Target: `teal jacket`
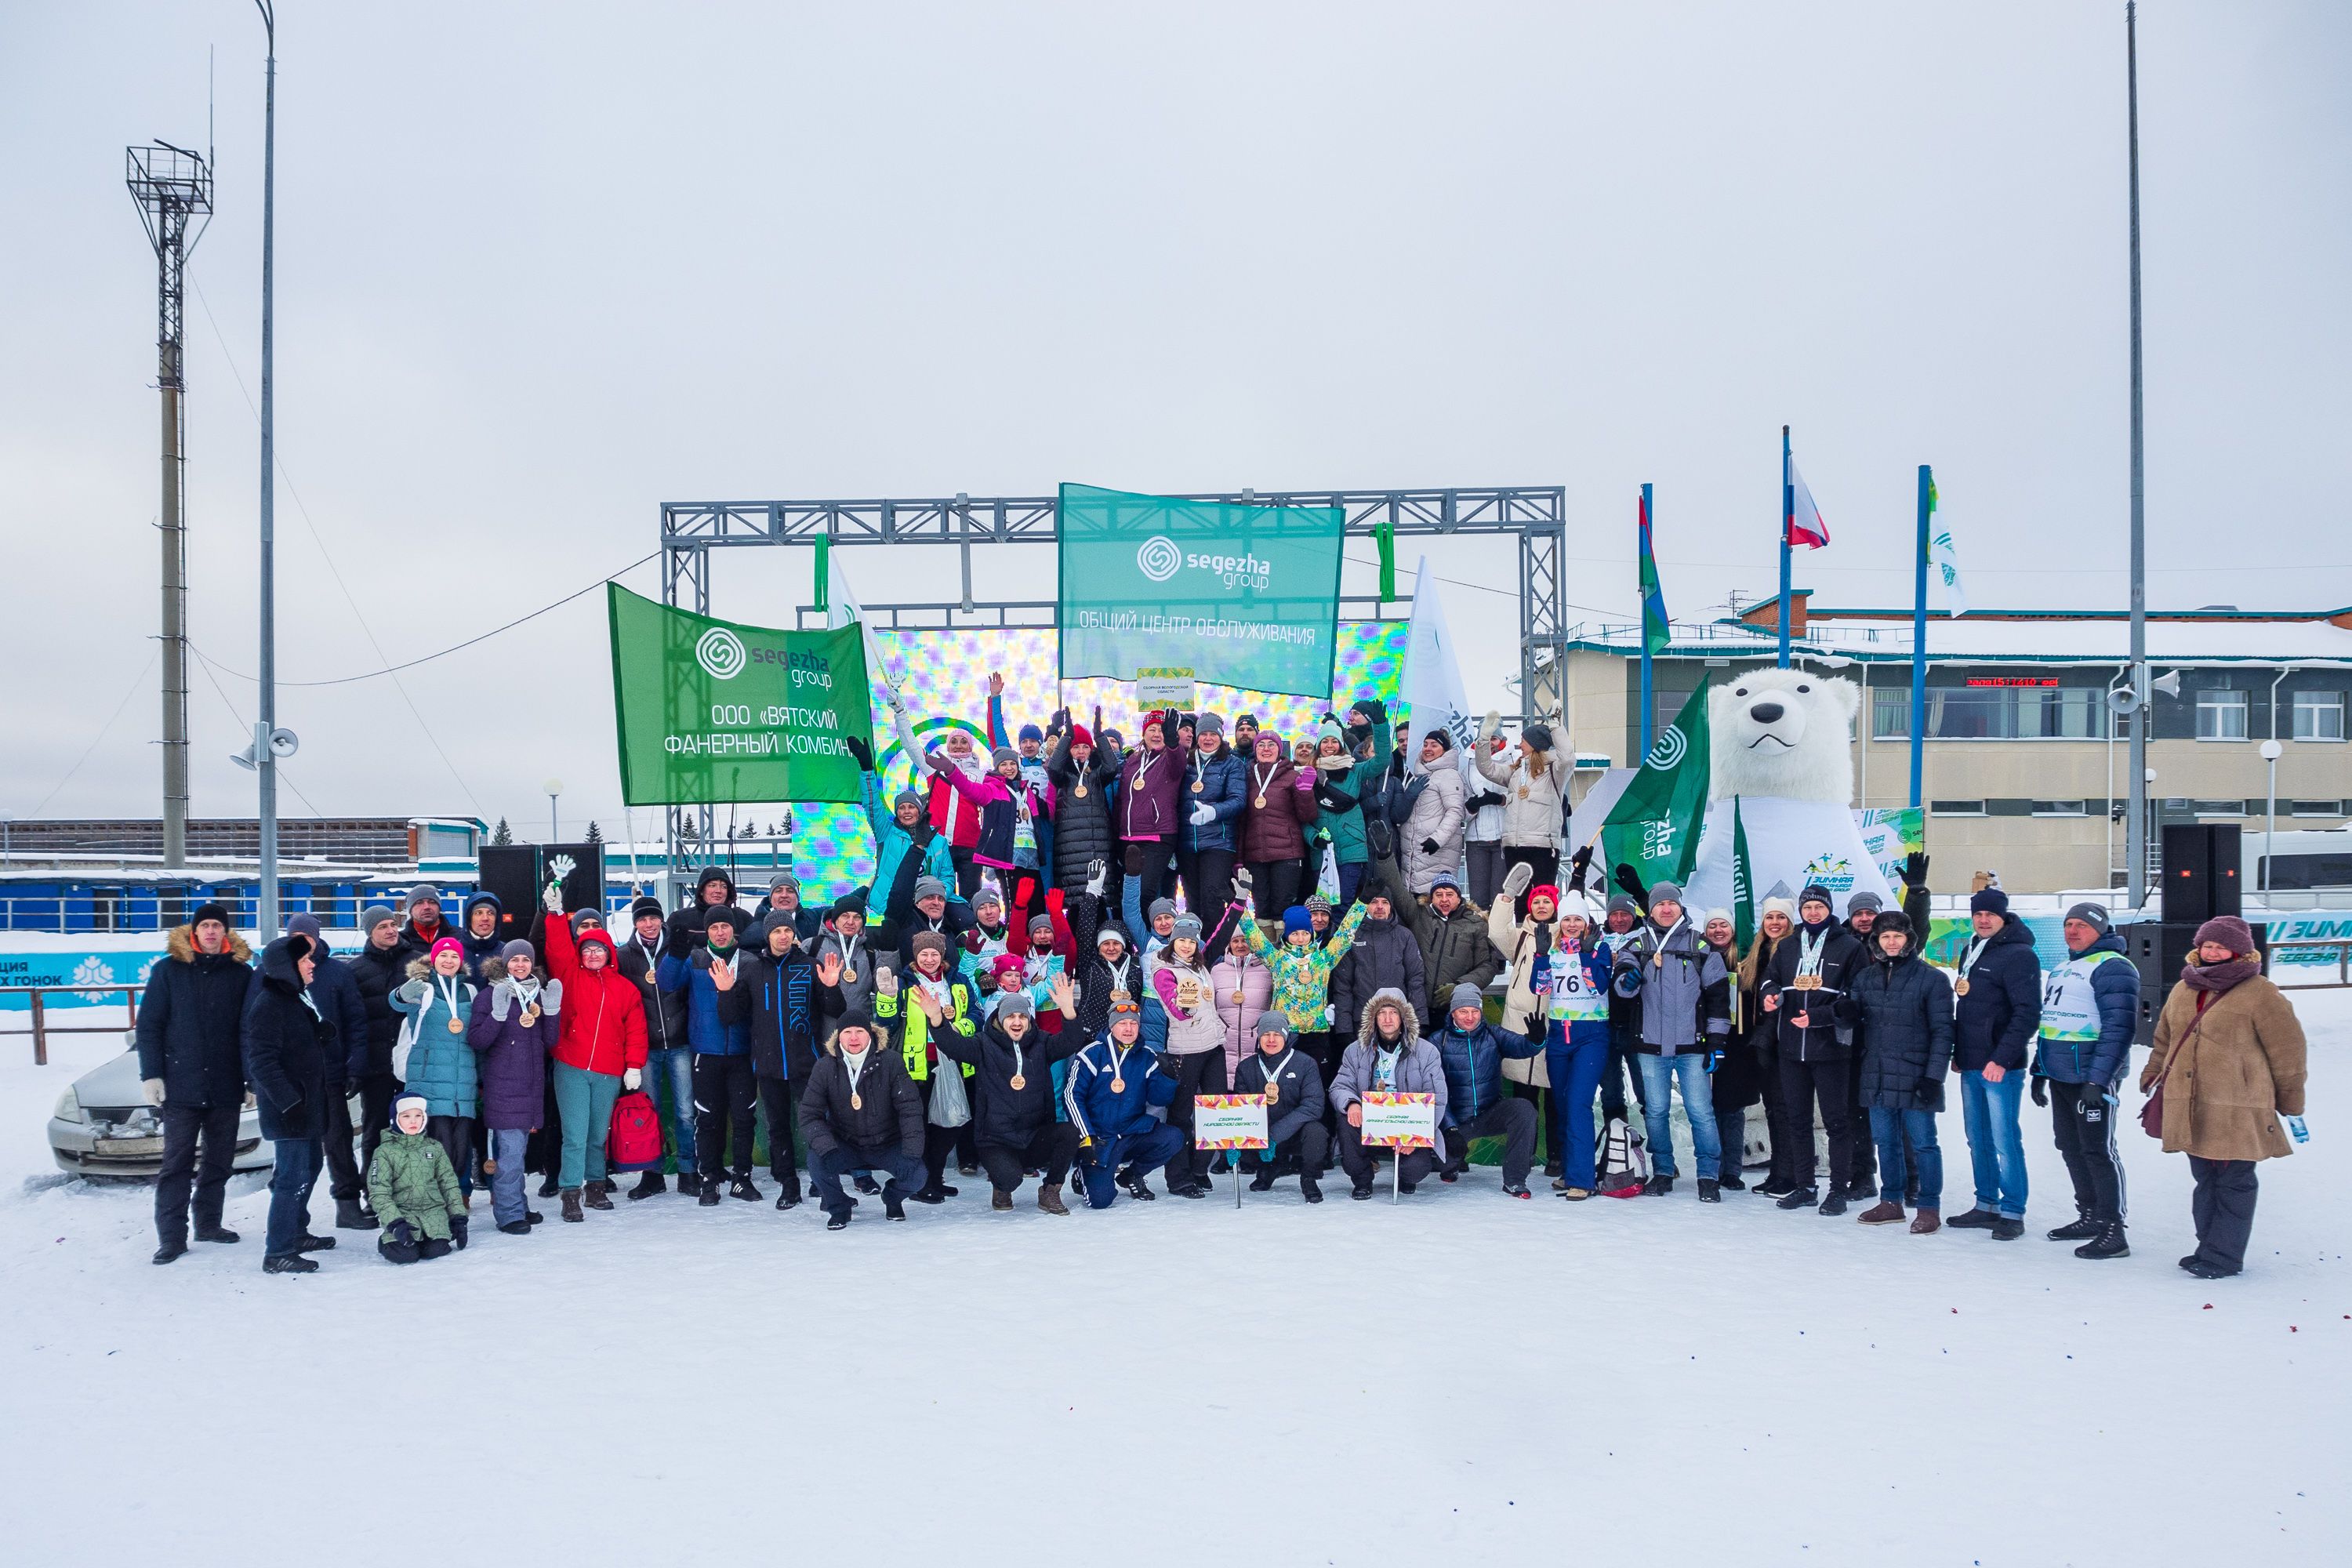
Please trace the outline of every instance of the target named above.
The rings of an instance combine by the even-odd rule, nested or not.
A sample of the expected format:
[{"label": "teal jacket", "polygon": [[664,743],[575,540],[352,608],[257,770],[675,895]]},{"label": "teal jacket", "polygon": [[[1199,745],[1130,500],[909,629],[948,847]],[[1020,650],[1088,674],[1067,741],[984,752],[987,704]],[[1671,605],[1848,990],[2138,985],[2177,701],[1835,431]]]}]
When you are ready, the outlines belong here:
[{"label": "teal jacket", "polygon": [[937,878],[946,886],[950,900],[958,900],[957,878],[947,835],[929,830],[926,818],[927,841],[918,849],[913,837],[883,802],[879,778],[869,771],[861,779],[866,815],[876,843],[876,868],[867,906],[869,921],[886,918],[903,923],[912,913],[912,883],[923,875]]},{"label": "teal jacket", "polygon": [[1324,815],[1321,820],[1328,825],[1333,851],[1339,865],[1361,865],[1370,862],[1362,804],[1372,783],[1391,763],[1394,745],[1393,725],[1385,719],[1371,725],[1371,756],[1358,762],[1347,773],[1331,775],[1336,787],[1357,799],[1359,805],[1343,812]]}]

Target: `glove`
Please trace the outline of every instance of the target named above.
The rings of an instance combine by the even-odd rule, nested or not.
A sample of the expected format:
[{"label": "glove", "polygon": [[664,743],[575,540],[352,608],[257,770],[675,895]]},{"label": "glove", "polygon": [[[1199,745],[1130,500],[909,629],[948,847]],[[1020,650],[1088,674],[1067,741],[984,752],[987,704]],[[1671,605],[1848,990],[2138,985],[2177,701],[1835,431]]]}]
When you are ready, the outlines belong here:
[{"label": "glove", "polygon": [[1916,889],[1926,887],[1928,858],[1924,852],[1916,852],[1907,856],[1903,865],[1902,879],[1906,887]]},{"label": "glove", "polygon": [[1259,1160],[1265,1163],[1270,1164],[1276,1160],[1276,1150],[1271,1146],[1255,1152]]},{"label": "glove", "polygon": [[1105,891],[1108,868],[1107,860],[1099,857],[1089,860],[1087,874],[1087,890],[1089,894],[1098,897]]},{"label": "glove", "polygon": [[384,1241],[396,1246],[408,1246],[414,1243],[414,1230],[409,1221],[404,1218],[395,1220],[384,1228]]},{"label": "glove", "polygon": [[1191,825],[1197,827],[1208,826],[1215,820],[1215,810],[1204,802],[1192,806],[1191,816]]},{"label": "glove", "polygon": [[413,1005],[423,1001],[427,993],[424,982],[418,979],[411,978],[402,984],[395,994],[402,1000]]},{"label": "glove", "polygon": [[1923,1077],[1916,1080],[1914,1091],[1922,1098],[1930,1098],[1939,1095],[1943,1087],[1942,1079],[1927,1077]]},{"label": "glove", "polygon": [[2037,1075],[2032,1079],[2030,1089],[2032,1100],[2038,1106],[2047,1108],[2049,1101],[2046,1079]]},{"label": "glove", "polygon": [[542,984],[540,1000],[542,1014],[553,1017],[560,1010],[562,995],[562,986],[560,980],[550,980]]},{"label": "glove", "polygon": [[1649,903],[1648,891],[1630,864],[1621,864],[1615,868],[1615,879],[1617,886],[1634,900],[1637,905],[1646,910]]},{"label": "glove", "polygon": [[1641,969],[1638,964],[1621,966],[1613,971],[1611,983],[1612,993],[1623,999],[1631,1000],[1639,994],[1643,980]]},{"label": "glove", "polygon": [[551,882],[542,893],[541,900],[545,910],[551,914],[561,914],[562,910],[562,898],[560,883]]},{"label": "glove", "polygon": [[449,1220],[452,1246],[457,1250],[464,1250],[467,1244],[467,1233],[468,1220],[467,1215],[460,1214],[452,1215]]},{"label": "glove", "polygon": [[2304,1117],[2297,1115],[2284,1118],[2285,1124],[2294,1141],[2298,1144],[2307,1142],[2309,1136],[2306,1124]]},{"label": "glove", "polygon": [[1515,899],[1526,891],[1533,881],[1533,866],[1521,860],[1513,864],[1507,872],[1502,886],[1502,892],[1507,897]]},{"label": "glove", "polygon": [[512,1006],[515,995],[515,989],[511,979],[502,978],[494,983],[491,993],[491,1011],[494,1020],[503,1023]]},{"label": "glove", "polygon": [[1420,848],[1424,855],[1434,855],[1438,853],[1440,847],[1437,840],[1433,837],[1425,837],[1421,843]]},{"label": "glove", "polygon": [[1587,844],[1573,854],[1570,859],[1569,887],[1571,891],[1580,891],[1584,886],[1592,856],[1592,845]]},{"label": "glove", "polygon": [[635,1067],[624,1069],[623,1080],[625,1090],[633,1093],[638,1089],[642,1082],[642,1071]]},{"label": "glove", "polygon": [[872,773],[874,769],[872,747],[866,742],[853,736],[845,738],[845,746],[857,763],[862,773]]},{"label": "glove", "polygon": [[1478,739],[1482,743],[1492,738],[1499,730],[1502,717],[1498,709],[1490,709],[1483,717]]},{"label": "glove", "polygon": [[1155,1054],[1156,1064],[1161,1072],[1172,1078],[1179,1076],[1181,1069],[1181,1058],[1172,1052],[1162,1050]]},{"label": "glove", "polygon": [[1362,714],[1366,721],[1374,725],[1386,721],[1388,711],[1383,701],[1376,698],[1360,700],[1353,705],[1352,711]]},{"label": "glove", "polygon": [[142,1079],[142,1089],[146,1103],[152,1107],[159,1107],[163,1105],[165,1096],[165,1081],[158,1077]]}]

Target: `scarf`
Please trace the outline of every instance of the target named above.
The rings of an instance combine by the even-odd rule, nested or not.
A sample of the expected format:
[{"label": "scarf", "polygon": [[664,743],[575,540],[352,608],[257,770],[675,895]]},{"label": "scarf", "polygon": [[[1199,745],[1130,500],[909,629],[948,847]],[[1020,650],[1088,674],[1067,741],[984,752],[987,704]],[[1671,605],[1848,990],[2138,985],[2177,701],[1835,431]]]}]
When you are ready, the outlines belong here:
[{"label": "scarf", "polygon": [[2255,955],[2245,955],[2217,964],[2200,964],[2192,958],[2184,967],[2181,977],[2183,983],[2193,990],[2216,995],[2225,993],[2239,984],[2261,973],[2260,960]]}]

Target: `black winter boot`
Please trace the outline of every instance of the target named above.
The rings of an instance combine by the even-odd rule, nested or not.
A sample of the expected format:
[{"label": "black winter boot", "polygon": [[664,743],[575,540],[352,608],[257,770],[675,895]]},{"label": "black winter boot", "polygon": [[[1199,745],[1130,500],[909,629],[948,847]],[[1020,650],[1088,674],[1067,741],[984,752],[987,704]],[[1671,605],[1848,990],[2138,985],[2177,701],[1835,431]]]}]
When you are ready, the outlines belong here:
[{"label": "black winter boot", "polygon": [[758,1202],[762,1195],[747,1173],[736,1177],[730,1186],[728,1194],[740,1201]]},{"label": "black winter boot", "polygon": [[188,1249],[184,1242],[165,1242],[153,1252],[151,1261],[157,1265],[167,1265],[184,1255]]},{"label": "black winter boot", "polygon": [[2046,1232],[2046,1239],[2056,1242],[2092,1240],[2098,1236],[2102,1227],[2098,1222],[2087,1215],[2083,1215],[2074,1221]]},{"label": "black winter boot", "polygon": [[549,1198],[557,1196],[560,1191],[559,1177],[555,1172],[549,1172],[545,1176],[536,1194],[542,1198]]},{"label": "black winter boot", "polygon": [[372,1230],[380,1228],[380,1222],[371,1214],[364,1211],[356,1198],[337,1200],[336,1229]]},{"label": "black winter boot", "polygon": [[2122,1224],[2111,1222],[2101,1226],[2091,1239],[2074,1249],[2074,1256],[2084,1259],[2100,1260],[2129,1257],[2129,1249]]},{"label": "black winter boot", "polygon": [[649,1170],[643,1174],[637,1184],[629,1191],[628,1196],[632,1201],[640,1200],[667,1192],[667,1184],[664,1175],[659,1170]]},{"label": "black winter boot", "polygon": [[718,1206],[725,1195],[725,1191],[719,1178],[714,1175],[701,1183],[697,1200],[698,1206]]},{"label": "black winter boot", "polygon": [[679,1194],[688,1196],[698,1196],[702,1188],[702,1182],[698,1173],[691,1172],[682,1172],[677,1175],[677,1185]]},{"label": "black winter boot", "polygon": [[1702,1178],[1697,1181],[1697,1195],[1700,1202],[1712,1204],[1720,1202],[1719,1190],[1719,1182]]},{"label": "black winter boot", "polygon": [[265,1258],[263,1268],[267,1274],[299,1274],[317,1271],[320,1266],[313,1260],[298,1253]]},{"label": "black winter boot", "polygon": [[1818,1194],[1814,1187],[1793,1188],[1778,1198],[1776,1205],[1779,1209],[1792,1211],[1811,1207],[1816,1205]]}]

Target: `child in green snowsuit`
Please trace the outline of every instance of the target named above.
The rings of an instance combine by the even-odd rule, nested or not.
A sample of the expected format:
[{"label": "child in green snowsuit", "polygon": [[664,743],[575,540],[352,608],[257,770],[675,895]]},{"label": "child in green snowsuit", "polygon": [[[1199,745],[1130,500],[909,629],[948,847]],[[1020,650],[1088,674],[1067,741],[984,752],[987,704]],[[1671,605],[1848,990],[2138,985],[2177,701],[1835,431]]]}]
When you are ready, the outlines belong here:
[{"label": "child in green snowsuit", "polygon": [[440,1142],[425,1134],[427,1099],[422,1093],[404,1092],[394,1102],[394,1130],[383,1139],[369,1166],[368,1184],[371,1206],[383,1226],[377,1249],[386,1260],[399,1265],[442,1257],[467,1245],[467,1205],[456,1172]]}]

